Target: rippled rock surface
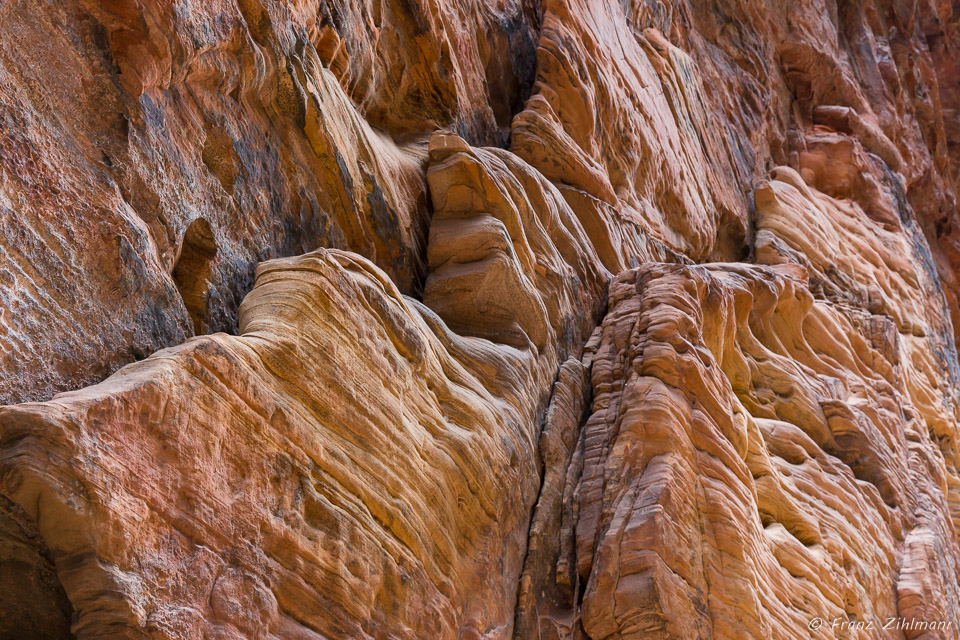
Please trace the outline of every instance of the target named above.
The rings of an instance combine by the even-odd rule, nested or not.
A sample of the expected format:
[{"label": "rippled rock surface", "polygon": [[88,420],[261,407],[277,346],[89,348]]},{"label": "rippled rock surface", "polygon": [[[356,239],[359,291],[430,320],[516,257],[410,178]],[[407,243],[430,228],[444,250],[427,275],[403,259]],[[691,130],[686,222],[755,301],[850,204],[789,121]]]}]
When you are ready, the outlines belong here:
[{"label": "rippled rock surface", "polygon": [[835,2],[514,0],[227,0],[188,2],[70,0],[56,3],[13,1],[0,8],[0,404],[0,610],[0,638],[306,639],[401,638],[556,640],[803,638],[956,638],[960,630],[960,365],[960,233],[956,197],[960,140],[960,15],[950,3],[892,0]]}]

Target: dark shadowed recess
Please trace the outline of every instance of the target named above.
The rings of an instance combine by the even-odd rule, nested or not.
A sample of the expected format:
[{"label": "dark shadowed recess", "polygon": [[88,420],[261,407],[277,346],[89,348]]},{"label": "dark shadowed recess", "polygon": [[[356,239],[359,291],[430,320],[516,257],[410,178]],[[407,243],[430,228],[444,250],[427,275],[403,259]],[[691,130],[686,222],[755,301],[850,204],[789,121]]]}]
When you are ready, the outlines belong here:
[{"label": "dark shadowed recess", "polygon": [[209,321],[209,313],[208,296],[210,284],[211,266],[217,252],[216,242],[210,225],[204,218],[198,218],[191,223],[186,232],[180,254],[172,274],[174,281],[192,320],[195,334],[206,334]]},{"label": "dark shadowed recess", "polygon": [[58,579],[48,552],[34,524],[19,507],[0,494],[0,640],[70,640],[74,638],[70,631],[73,609]]}]

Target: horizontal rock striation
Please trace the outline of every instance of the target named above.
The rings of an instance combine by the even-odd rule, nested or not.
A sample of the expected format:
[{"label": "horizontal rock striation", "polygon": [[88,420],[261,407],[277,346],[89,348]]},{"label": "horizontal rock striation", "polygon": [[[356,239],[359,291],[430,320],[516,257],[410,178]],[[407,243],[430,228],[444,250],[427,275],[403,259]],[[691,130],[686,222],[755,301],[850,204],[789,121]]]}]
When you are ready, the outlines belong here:
[{"label": "horizontal rock striation", "polygon": [[[5,322],[0,341],[0,402],[35,400],[100,381],[120,366],[196,334],[236,329],[238,304],[252,285],[255,263],[273,257],[299,254],[321,246],[353,250],[375,261],[408,294],[422,287],[428,212],[424,169],[426,140],[437,128],[451,126],[480,144],[500,141],[532,80],[535,13],[519,1],[496,7],[469,1],[448,7],[435,3],[229,1],[192,4],[72,1],[64,3],[11,2],[0,9],[3,36],[0,48],[0,150],[5,162],[0,178],[0,251],[0,306]],[[198,224],[209,228],[207,247],[198,253],[190,236]]]},{"label": "horizontal rock striation", "polygon": [[848,201],[839,201],[811,189],[789,168],[778,168],[757,193],[757,265],[723,264],[697,266],[652,264],[620,274],[610,285],[609,309],[583,363],[592,370],[592,392],[561,371],[558,406],[579,415],[585,398],[594,398],[577,446],[571,444],[568,413],[547,421],[540,442],[559,469],[548,467],[531,529],[530,548],[518,609],[516,638],[742,638],[803,637],[813,619],[825,623],[812,637],[849,637],[854,622],[864,638],[901,637],[883,628],[890,620],[931,624],[906,637],[952,638],[958,622],[956,431],[960,414],[954,352],[943,300],[927,294],[940,289],[904,228],[888,229]]},{"label": "horizontal rock striation", "polygon": [[[386,274],[355,254],[326,250],[260,265],[256,285],[240,307],[240,335],[199,337],[126,368],[100,385],[38,403],[0,409],[3,493],[35,523],[56,565],[72,567],[60,580],[72,607],[76,637],[125,637],[140,632],[171,638],[204,636],[369,637],[428,635],[434,637],[505,637],[511,627],[530,512],[537,490],[536,437],[555,371],[597,321],[605,283],[595,257],[583,254],[584,232],[548,182],[536,202],[556,202],[554,209],[529,204],[536,195],[516,182],[536,175],[515,161],[512,174],[495,153],[472,150],[459,138],[447,136],[432,141],[430,181],[437,206],[430,246],[432,268],[424,299],[441,298],[440,315],[398,291]],[[463,338],[448,329],[440,317],[497,316],[498,309],[522,312],[498,334]],[[486,189],[490,204],[479,213],[469,207]],[[465,183],[461,171],[479,174],[489,182]],[[516,187],[507,195],[497,189],[507,183]]]},{"label": "horizontal rock striation", "polygon": [[[578,568],[583,583],[582,625],[589,638],[749,638],[798,637],[814,617],[829,621],[819,637],[847,637],[832,621],[871,620],[877,628],[861,637],[890,637],[875,623],[898,617],[958,624],[955,471],[956,398],[938,397],[917,384],[937,369],[923,341],[902,344],[886,319],[815,300],[806,287],[804,271],[790,264],[771,268],[728,265],[687,267],[653,265],[620,276],[611,287],[611,306],[593,364],[594,407],[582,435],[583,458],[577,537]],[[946,628],[927,637],[949,638],[953,632]]]}]

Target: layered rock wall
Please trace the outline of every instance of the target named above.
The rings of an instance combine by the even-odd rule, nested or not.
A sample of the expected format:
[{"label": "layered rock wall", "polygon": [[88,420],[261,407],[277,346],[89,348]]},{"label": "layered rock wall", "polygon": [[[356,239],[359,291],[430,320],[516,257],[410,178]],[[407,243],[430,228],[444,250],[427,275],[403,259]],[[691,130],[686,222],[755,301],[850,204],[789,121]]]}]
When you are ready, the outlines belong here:
[{"label": "layered rock wall", "polygon": [[955,638],[960,626],[960,482],[957,433],[960,410],[957,183],[959,14],[950,3],[873,0],[807,3],[577,0],[96,2],[9,2],[0,11],[0,402],[0,517],[0,638],[551,638]]}]

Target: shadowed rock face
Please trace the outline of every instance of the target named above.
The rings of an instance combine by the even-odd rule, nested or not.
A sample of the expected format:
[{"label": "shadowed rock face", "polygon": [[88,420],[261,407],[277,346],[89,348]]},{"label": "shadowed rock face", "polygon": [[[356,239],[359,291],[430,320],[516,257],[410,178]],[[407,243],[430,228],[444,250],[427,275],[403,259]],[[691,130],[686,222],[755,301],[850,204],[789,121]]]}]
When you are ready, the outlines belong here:
[{"label": "shadowed rock face", "polygon": [[[424,251],[428,217],[424,170],[426,140],[437,128],[452,127],[477,144],[501,143],[507,136],[510,115],[522,105],[534,71],[536,11],[521,3],[438,3],[221,1],[185,3],[91,2],[79,0],[63,3],[11,2],[0,8],[3,36],[0,48],[0,151],[5,163],[0,179],[0,233],[4,237],[0,308],[3,314],[1,402],[41,399],[102,380],[121,365],[182,341],[195,332],[236,331],[238,305],[252,285],[255,263],[273,257],[299,254],[321,246],[349,249],[376,261],[406,293],[420,291],[425,270]],[[178,257],[191,251],[190,231],[199,219],[205,222],[218,249],[206,268],[206,312],[198,325],[194,290],[183,293],[176,270]]]},{"label": "shadowed rock face", "polygon": [[71,638],[72,607],[64,592],[46,547],[31,520],[19,507],[5,498],[0,508],[0,537],[4,546],[0,564],[0,638],[61,639],[65,640]]},{"label": "shadowed rock face", "polygon": [[960,627],[960,403],[957,179],[959,19],[950,3],[883,1],[834,3],[544,0],[179,1],[54,2],[9,2],[0,9],[0,398],[0,523],[0,638],[252,639],[393,638],[588,640],[791,638],[955,638]]}]

